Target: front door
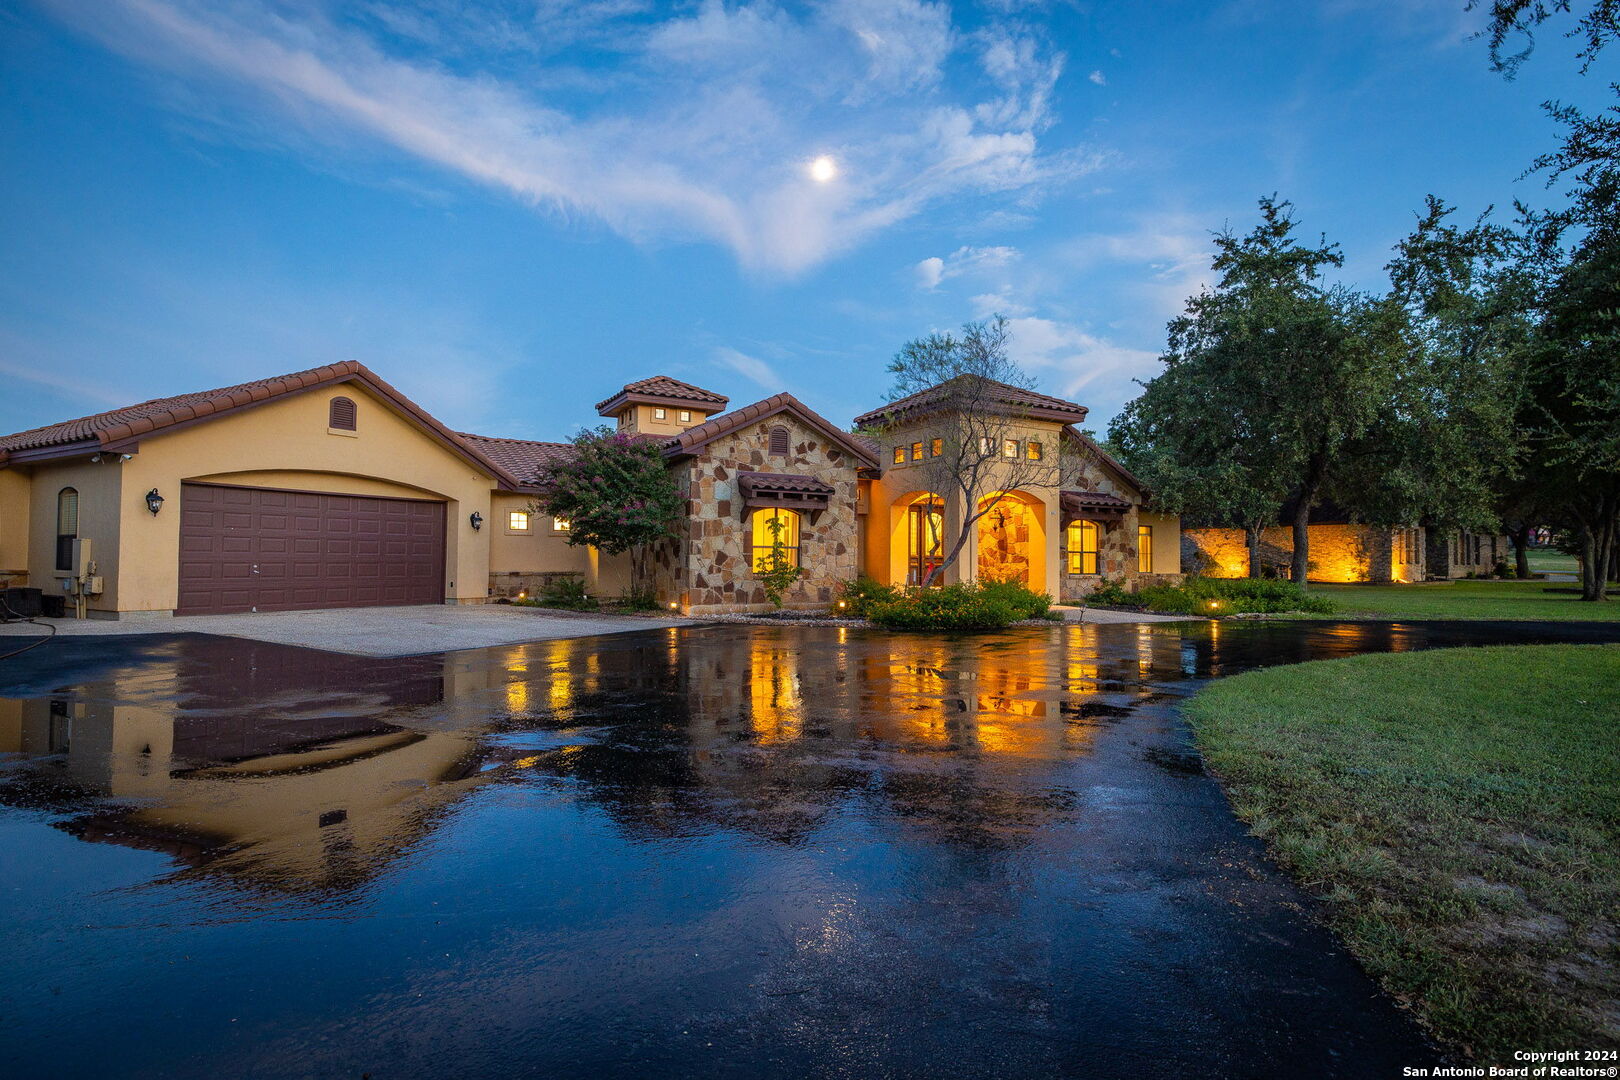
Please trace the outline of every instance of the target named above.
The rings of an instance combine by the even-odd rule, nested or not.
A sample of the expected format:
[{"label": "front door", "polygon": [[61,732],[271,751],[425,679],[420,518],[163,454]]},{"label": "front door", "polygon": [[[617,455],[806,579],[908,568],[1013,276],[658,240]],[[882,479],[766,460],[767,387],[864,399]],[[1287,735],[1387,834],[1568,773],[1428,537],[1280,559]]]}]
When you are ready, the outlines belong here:
[{"label": "front door", "polygon": [[939,502],[925,502],[910,506],[908,512],[908,563],[907,584],[912,585],[924,584],[942,561],[944,504]]}]

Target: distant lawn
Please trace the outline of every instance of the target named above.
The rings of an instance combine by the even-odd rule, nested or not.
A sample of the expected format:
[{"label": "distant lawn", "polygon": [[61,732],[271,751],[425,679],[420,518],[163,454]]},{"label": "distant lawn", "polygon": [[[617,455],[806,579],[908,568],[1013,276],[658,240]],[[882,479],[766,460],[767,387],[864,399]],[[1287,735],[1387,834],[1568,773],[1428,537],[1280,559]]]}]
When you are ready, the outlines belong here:
[{"label": "distant lawn", "polygon": [[1337,605],[1339,616],[1371,618],[1497,620],[1620,621],[1620,590],[1614,590],[1615,599],[1599,603],[1580,601],[1576,582],[1461,580],[1453,582],[1387,586],[1320,584],[1310,586],[1311,593],[1327,598]]},{"label": "distant lawn", "polygon": [[[1573,555],[1550,549],[1533,549],[1528,552],[1527,557],[1532,573],[1579,573],[1579,562]],[[1509,566],[1513,565],[1510,559]]]},{"label": "distant lawn", "polygon": [[1490,1063],[1509,1065],[1513,1050],[1620,1046],[1620,798],[1620,646],[1557,646],[1460,649],[1365,656],[1266,669],[1218,681],[1186,706],[1209,765],[1222,777],[1236,811],[1301,883],[1327,900],[1333,926],[1376,979],[1413,1006],[1442,1038]]}]

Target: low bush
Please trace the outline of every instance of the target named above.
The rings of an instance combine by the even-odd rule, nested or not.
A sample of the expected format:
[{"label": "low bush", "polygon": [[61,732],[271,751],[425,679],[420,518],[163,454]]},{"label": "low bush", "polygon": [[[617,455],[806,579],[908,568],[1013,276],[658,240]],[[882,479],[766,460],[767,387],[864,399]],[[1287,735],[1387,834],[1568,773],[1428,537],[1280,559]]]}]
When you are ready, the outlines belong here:
[{"label": "low bush", "polygon": [[648,611],[657,610],[662,607],[655,593],[651,588],[641,587],[628,589],[617,602],[620,607],[629,611]]},{"label": "low bush", "polygon": [[536,606],[574,610],[592,610],[598,607],[597,602],[587,596],[584,578],[567,577],[552,580],[542,587],[530,602]]},{"label": "low bush", "polygon": [[903,596],[905,591],[897,587],[883,584],[869,577],[862,576],[854,581],[843,583],[840,587],[839,599],[845,606],[840,612],[858,616],[867,616],[872,605],[880,603],[889,603]]},{"label": "low bush", "polygon": [[1141,606],[1141,601],[1138,596],[1125,588],[1123,581],[1110,581],[1104,577],[1099,584],[1085,599],[1089,605],[1136,608]]},{"label": "low bush", "polygon": [[983,583],[980,591],[991,599],[1003,601],[1015,611],[1020,619],[1038,619],[1046,616],[1052,603],[1051,595],[1044,593],[1038,593],[1019,583],[1011,581]]},{"label": "low bush", "polygon": [[889,599],[868,603],[866,613],[874,623],[892,629],[947,630],[991,630],[1003,628],[1025,616],[1003,596],[991,594],[989,589],[973,585],[952,584],[939,587],[906,591]]},{"label": "low bush", "polygon": [[1331,615],[1337,607],[1326,598],[1309,593],[1293,582],[1284,580],[1244,578],[1225,579],[1190,577],[1180,586],[1158,585],[1139,590],[1134,596],[1135,601],[1151,611],[1163,613],[1211,615],[1215,614],[1303,612]]}]

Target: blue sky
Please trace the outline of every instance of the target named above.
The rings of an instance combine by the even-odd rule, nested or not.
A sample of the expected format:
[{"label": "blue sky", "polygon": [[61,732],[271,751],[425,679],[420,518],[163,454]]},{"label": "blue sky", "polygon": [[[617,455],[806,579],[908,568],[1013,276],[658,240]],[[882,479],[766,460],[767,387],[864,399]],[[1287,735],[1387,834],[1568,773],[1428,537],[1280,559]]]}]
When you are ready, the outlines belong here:
[{"label": "blue sky", "polygon": [[[458,430],[554,439],[597,421],[590,406],[628,380],[661,372],[726,393],[739,405],[787,388],[838,423],[882,400],[886,361],[907,338],[1000,311],[1013,320],[1016,354],[1047,390],[1087,404],[1099,429],[1154,369],[1166,321],[1205,278],[1212,229],[1247,226],[1263,193],[1293,199],[1304,225],[1344,244],[1347,280],[1376,288],[1388,253],[1430,191],[1467,210],[1551,198],[1522,168],[1556,138],[1540,101],[1600,102],[1602,71],[1578,77],[1571,43],[1548,34],[1514,83],[1493,74],[1462,0],[1230,0],[1224,3],[933,4],[908,0],[834,0],[819,4],[415,0],[0,0],[0,430],[11,431],[152,397],[358,358]],[[837,164],[831,181],[811,175],[818,156]]]}]

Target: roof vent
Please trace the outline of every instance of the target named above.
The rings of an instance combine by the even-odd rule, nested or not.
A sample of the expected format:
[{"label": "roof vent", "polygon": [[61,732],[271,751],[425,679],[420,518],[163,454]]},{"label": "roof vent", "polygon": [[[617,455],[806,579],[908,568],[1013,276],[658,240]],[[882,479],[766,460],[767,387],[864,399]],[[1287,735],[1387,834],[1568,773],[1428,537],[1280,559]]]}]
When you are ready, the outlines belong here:
[{"label": "roof vent", "polygon": [[351,399],[346,397],[338,397],[331,399],[329,406],[329,428],[347,431],[353,431],[357,429],[357,410],[355,402]]},{"label": "roof vent", "polygon": [[770,429],[768,449],[771,455],[788,456],[790,452],[791,439],[789,430],[784,426],[777,425]]}]

